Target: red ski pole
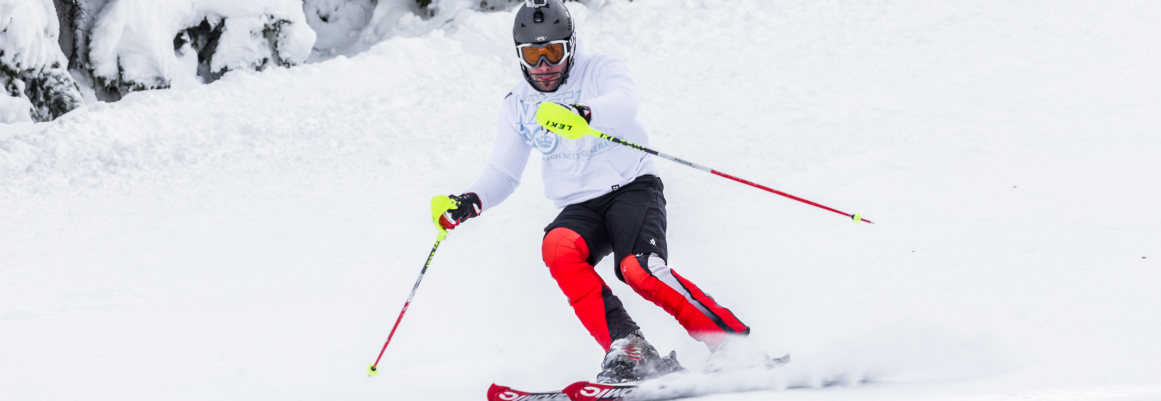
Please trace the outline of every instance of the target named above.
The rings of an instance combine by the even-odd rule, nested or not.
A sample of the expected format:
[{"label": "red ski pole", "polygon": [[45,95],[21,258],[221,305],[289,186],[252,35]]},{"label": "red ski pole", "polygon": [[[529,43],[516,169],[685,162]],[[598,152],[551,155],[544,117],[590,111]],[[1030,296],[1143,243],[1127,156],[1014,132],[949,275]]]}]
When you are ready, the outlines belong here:
[{"label": "red ski pole", "polygon": [[368,376],[374,376],[378,374],[377,365],[380,361],[393,336],[410,304],[420,284],[427,269],[430,264],[439,245],[446,236],[446,231],[441,231],[440,235],[434,245],[414,285],[412,290],[403,307],[382,349],[375,362],[367,367]]},{"label": "red ski pole", "polygon": [[537,121],[547,129],[567,139],[577,139],[587,135],[597,137],[700,170],[760,189],[851,218],[855,224],[862,221],[872,224],[874,223],[861,217],[861,213],[850,214],[752,182],[739,178],[641,146],[613,137],[591,128],[582,117],[556,103],[542,102],[538,108],[536,116]]}]

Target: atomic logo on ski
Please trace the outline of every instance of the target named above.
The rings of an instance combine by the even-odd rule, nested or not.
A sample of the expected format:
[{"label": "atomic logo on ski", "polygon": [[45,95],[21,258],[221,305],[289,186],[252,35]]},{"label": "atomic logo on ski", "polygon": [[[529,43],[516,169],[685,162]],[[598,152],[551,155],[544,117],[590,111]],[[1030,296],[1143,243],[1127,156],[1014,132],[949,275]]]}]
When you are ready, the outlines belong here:
[{"label": "atomic logo on ski", "polygon": [[620,385],[602,384],[583,381],[572,384],[564,389],[564,393],[569,395],[572,401],[614,401],[621,400],[632,395],[636,389],[636,385],[628,384]]},{"label": "atomic logo on ski", "polygon": [[488,391],[488,401],[570,401],[569,396],[563,392],[530,393],[512,389],[504,386],[500,386],[493,384]]},{"label": "atomic logo on ski", "polygon": [[488,401],[613,401],[621,401],[632,395],[636,388],[636,384],[621,384],[617,385],[594,383],[586,381],[581,381],[568,386],[563,391],[555,392],[529,393],[494,384],[488,389]]}]

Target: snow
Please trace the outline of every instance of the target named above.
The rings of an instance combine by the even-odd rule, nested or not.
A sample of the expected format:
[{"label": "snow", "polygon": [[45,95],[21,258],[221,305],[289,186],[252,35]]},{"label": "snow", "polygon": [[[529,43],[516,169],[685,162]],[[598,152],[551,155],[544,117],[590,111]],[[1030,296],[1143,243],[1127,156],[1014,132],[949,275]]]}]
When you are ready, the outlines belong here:
[{"label": "snow", "polygon": [[[262,68],[270,63],[294,65],[303,62],[308,56],[317,35],[307,25],[300,3],[292,0],[253,0],[242,2],[232,0],[182,1],[116,0],[103,5],[92,29],[89,57],[94,76],[110,82],[121,82],[129,86],[139,85],[145,88],[167,88],[173,80],[189,80],[189,69],[174,51],[174,38],[181,30],[195,26],[207,19],[215,23],[224,20],[226,25],[215,51],[211,69],[216,73],[225,68]],[[263,31],[278,20],[285,20],[277,38],[266,38]]]},{"label": "snow", "polygon": [[0,57],[0,64],[17,71],[40,69],[55,63],[66,61],[55,41],[59,27],[51,1],[29,0],[0,0],[0,50],[4,50]]},{"label": "snow", "polygon": [[[374,11],[378,4],[372,0],[306,0],[304,4],[304,11],[307,22],[318,35],[313,47],[315,51],[329,53],[349,44],[356,38],[359,32],[367,26]],[[386,0],[379,3],[388,4]]]},{"label": "snow", "polygon": [[[57,44],[59,26],[52,0],[0,0],[0,75],[0,120],[0,124],[31,121],[34,115],[39,119],[51,119],[53,113],[57,111],[41,102],[51,102],[55,108],[68,110],[80,104],[81,97],[66,73],[67,60]],[[32,91],[27,91],[29,81],[39,81]]]},{"label": "snow", "polygon": [[[791,354],[792,362],[756,382],[734,377],[751,392],[705,396],[706,400],[1145,400],[1161,398],[1161,238],[1158,214],[1161,140],[1160,3],[1067,1],[885,2],[638,1],[570,6],[589,47],[626,60],[642,95],[641,115],[655,149],[842,210],[860,211],[876,225],[852,225],[848,219],[660,159],[668,202],[671,266],[737,314],[772,355]],[[538,392],[595,376],[602,353],[575,318],[539,257],[541,230],[555,215],[532,165],[511,199],[455,230],[438,252],[374,379],[363,372],[377,354],[435,239],[427,213],[430,196],[461,192],[485,166],[501,98],[522,79],[508,44],[512,14],[462,10],[443,30],[383,40],[365,52],[289,69],[231,72],[209,86],[132,93],[119,102],[89,104],[50,123],[0,125],[0,351],[4,399],[482,399],[490,382]],[[674,349],[685,366],[700,370],[708,353],[668,316],[615,279],[607,261],[597,268],[658,349]]]},{"label": "snow", "polygon": [[32,122],[30,112],[33,106],[26,98],[22,97],[0,96],[0,123],[10,124],[8,123]]},{"label": "snow", "polygon": [[[499,22],[509,19],[504,12],[490,13],[490,17],[483,17],[478,10],[511,10],[523,4],[523,1],[451,0],[433,0],[425,11],[418,8],[414,0],[382,0],[375,3],[369,14],[362,15],[356,14],[372,6],[360,0],[317,0],[307,2],[304,7],[311,25],[320,34],[308,63],[328,60],[339,55],[350,57],[356,55],[385,40],[395,38],[423,36],[434,30],[446,30],[451,32],[474,31],[476,27],[466,26],[484,20],[488,30],[509,22]],[[511,33],[492,29],[487,35],[501,34],[506,39],[494,42],[481,42],[477,44],[490,48],[506,44]],[[322,23],[320,18],[323,14],[332,17],[328,23]]]}]

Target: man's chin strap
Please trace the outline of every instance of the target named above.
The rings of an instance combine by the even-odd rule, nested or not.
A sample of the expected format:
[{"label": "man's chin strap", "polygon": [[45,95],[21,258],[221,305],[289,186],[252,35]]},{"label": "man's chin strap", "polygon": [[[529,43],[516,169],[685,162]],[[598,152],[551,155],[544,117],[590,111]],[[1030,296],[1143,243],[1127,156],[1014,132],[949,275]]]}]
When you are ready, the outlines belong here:
[{"label": "man's chin strap", "polygon": [[551,90],[543,90],[534,83],[533,85],[534,89],[536,89],[541,92],[545,92],[549,93],[554,92],[560,88],[563,84],[564,78],[561,73],[552,73],[548,74],[530,74],[532,77],[548,75],[555,75],[559,78],[546,81],[540,81],[532,80],[529,82],[534,82],[542,84],[546,83],[550,83]]},{"label": "man's chin strap", "polygon": [[[541,92],[550,93],[554,92],[557,90],[562,86],[562,83],[558,80],[552,80],[554,81],[549,81],[547,82],[555,83],[555,85],[547,85],[552,89],[546,90],[541,90],[541,88],[539,87],[534,88]],[[543,84],[543,82],[540,83]]]}]

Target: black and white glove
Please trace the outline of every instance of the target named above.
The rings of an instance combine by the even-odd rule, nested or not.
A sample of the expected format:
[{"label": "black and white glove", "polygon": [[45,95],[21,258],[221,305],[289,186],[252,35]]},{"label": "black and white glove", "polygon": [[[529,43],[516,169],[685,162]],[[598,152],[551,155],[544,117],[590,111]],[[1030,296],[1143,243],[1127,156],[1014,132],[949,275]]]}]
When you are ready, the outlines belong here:
[{"label": "black and white glove", "polygon": [[587,105],[581,104],[571,104],[555,103],[583,117],[586,123],[591,123],[591,109]]},{"label": "black and white glove", "polygon": [[478,196],[474,193],[467,193],[459,195],[450,195],[447,197],[455,202],[455,208],[450,208],[443,211],[439,221],[440,225],[445,229],[453,229],[460,224],[470,218],[479,216],[482,209],[482,205]]}]

